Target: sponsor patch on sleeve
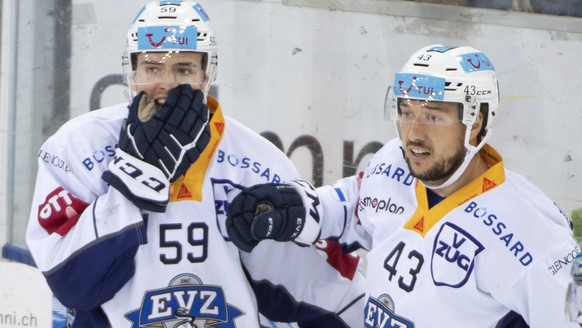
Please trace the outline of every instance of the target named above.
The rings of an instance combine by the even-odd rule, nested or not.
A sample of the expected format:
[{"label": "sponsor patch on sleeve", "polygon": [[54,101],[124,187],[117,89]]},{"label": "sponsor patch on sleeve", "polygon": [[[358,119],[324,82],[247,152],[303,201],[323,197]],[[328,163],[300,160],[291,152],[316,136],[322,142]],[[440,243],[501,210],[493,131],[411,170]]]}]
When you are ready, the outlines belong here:
[{"label": "sponsor patch on sleeve", "polygon": [[39,205],[38,212],[38,219],[39,223],[45,230],[49,234],[56,233],[62,236],[66,234],[77,222],[82,212],[90,205],[75,197],[62,187],[58,187],[46,196],[45,201]]}]

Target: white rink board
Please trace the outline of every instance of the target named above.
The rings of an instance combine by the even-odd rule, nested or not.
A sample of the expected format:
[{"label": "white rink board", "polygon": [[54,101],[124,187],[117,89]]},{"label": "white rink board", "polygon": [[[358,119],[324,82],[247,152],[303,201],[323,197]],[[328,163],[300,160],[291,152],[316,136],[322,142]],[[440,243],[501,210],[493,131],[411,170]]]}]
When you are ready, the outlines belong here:
[{"label": "white rink board", "polygon": [[[285,151],[300,135],[312,136],[323,148],[323,183],[331,183],[342,176],[344,158],[356,157],[365,144],[375,141],[383,143],[395,135],[392,123],[383,120],[383,102],[386,88],[394,73],[414,50],[429,44],[470,45],[485,52],[496,66],[500,83],[502,101],[491,142],[504,156],[507,167],[524,175],[544,190],[568,213],[582,206],[582,108],[578,95],[582,80],[578,67],[581,34],[488,24],[351,12],[284,5],[281,1],[201,0],[214,23],[220,48],[218,88],[223,110],[258,132],[271,131],[281,138]],[[127,1],[103,0],[94,2],[75,0],[74,5],[71,101],[73,116],[88,111],[92,88],[99,79],[110,74],[121,74],[121,60],[128,24],[144,1]],[[312,158],[303,147],[291,156],[306,179],[312,178]],[[101,105],[108,105],[121,101],[121,87],[110,87],[101,95]],[[516,20],[536,20],[536,15],[514,13]],[[554,17],[558,25],[568,23],[572,18]],[[419,12],[432,7],[416,3]],[[353,142],[353,151],[344,148],[345,142]],[[488,15],[495,11],[484,10],[479,21]]]},{"label": "white rink board", "polygon": [[52,294],[43,276],[40,271],[34,268],[20,263],[6,262],[0,260],[0,327],[52,327],[53,323],[52,312]]}]

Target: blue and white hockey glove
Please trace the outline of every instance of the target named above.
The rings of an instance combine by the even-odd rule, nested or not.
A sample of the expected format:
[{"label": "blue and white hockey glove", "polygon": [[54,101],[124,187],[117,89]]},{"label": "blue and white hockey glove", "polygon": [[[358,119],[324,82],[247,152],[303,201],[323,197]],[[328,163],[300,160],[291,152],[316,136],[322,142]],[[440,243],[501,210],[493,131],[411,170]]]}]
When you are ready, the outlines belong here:
[{"label": "blue and white hockey glove", "polygon": [[229,206],[227,213],[226,225],[227,231],[233,243],[241,250],[249,253],[262,239],[272,239],[278,241],[293,241],[299,245],[304,246],[312,245],[318,240],[320,232],[320,218],[321,206],[314,188],[308,183],[304,181],[292,181],[288,184],[262,184],[253,186],[243,191],[237,195]]},{"label": "blue and white hockey glove", "polygon": [[[151,109],[152,103],[146,104],[147,100],[143,92],[136,96],[129,108],[129,114],[125,125],[121,132],[118,145],[120,149],[133,156],[161,169],[170,182],[173,182],[186,173],[189,168],[199,157],[210,141],[210,128],[208,124],[210,116],[209,110],[204,102],[204,95],[202,91],[192,89],[190,85],[184,84],[172,89],[164,103],[158,110],[153,109],[145,110],[146,106]],[[143,115],[144,110],[151,113]]]},{"label": "blue and white hockey glove", "polygon": [[190,85],[180,85],[170,91],[164,104],[158,109],[154,101],[149,101],[143,92],[137,95],[130,105],[127,119],[121,130],[115,158],[109,165],[109,170],[103,173],[102,178],[140,208],[157,212],[164,212],[169,199],[169,184],[185,174],[188,169],[198,158],[210,141],[210,130],[208,123],[210,114],[204,102],[204,94],[199,90],[193,90]]}]

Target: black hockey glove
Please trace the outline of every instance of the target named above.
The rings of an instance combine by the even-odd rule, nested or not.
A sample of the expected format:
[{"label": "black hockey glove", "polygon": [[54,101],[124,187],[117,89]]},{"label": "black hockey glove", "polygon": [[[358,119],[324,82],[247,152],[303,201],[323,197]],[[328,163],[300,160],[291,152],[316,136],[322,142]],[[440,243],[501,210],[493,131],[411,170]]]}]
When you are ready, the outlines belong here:
[{"label": "black hockey glove", "polygon": [[188,169],[198,158],[210,141],[209,111],[204,101],[204,95],[202,91],[192,89],[190,85],[184,84],[171,90],[164,104],[152,114],[145,122],[138,117],[145,106],[151,108],[151,104],[144,104],[146,98],[143,92],[136,96],[130,106],[127,121],[121,132],[119,140],[119,148],[129,154],[157,167],[162,170],[171,183],[186,173]]},{"label": "black hockey glove", "polygon": [[[272,239],[278,241],[293,241],[300,245],[305,246],[313,244],[318,238],[320,230],[319,221],[320,206],[314,188],[309,184],[303,181],[295,181],[290,184],[261,184],[248,188],[237,195],[229,206],[227,213],[226,225],[227,231],[233,243],[241,250],[249,253],[262,239]],[[308,204],[308,208],[304,207],[304,203]]]}]

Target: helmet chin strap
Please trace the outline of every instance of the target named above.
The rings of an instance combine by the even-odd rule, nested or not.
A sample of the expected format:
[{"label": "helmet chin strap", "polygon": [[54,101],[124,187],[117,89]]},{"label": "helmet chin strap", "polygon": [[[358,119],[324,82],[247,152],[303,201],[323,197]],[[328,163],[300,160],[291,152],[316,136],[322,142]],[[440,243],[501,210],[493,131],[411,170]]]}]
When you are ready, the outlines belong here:
[{"label": "helmet chin strap", "polygon": [[429,189],[434,190],[443,188],[447,187],[451,185],[458,180],[460,176],[464,173],[469,164],[474,156],[479,150],[475,147],[471,146],[467,151],[464,158],[463,162],[457,169],[446,181],[439,185],[433,185],[428,183],[424,181],[419,181],[422,183]]},{"label": "helmet chin strap", "polygon": [[[418,180],[427,188],[433,190],[447,187],[457,181],[458,179],[466,169],[474,156],[478,151],[480,147],[485,143],[482,142],[477,148],[469,144],[470,134],[470,128],[467,128],[467,131],[465,135],[465,147],[467,150],[463,162],[451,176],[443,183],[439,185],[433,185],[421,180]],[[396,130],[398,138],[402,141],[399,128],[397,123],[395,123]]]},{"label": "helmet chin strap", "polygon": [[464,145],[467,150],[463,162],[447,180],[441,184],[437,185],[434,185],[424,181],[420,181],[425,187],[429,189],[434,190],[445,188],[451,185],[456,182],[465,171],[473,158],[479,151],[485,143],[485,136],[477,146],[472,146],[469,141],[470,140],[471,126],[467,126],[465,137]]},{"label": "helmet chin strap", "polygon": [[[436,190],[448,187],[449,186],[456,182],[465,171],[473,158],[479,151],[484,145],[491,134],[491,129],[488,127],[487,132],[482,138],[480,142],[477,146],[470,145],[470,136],[472,127],[472,123],[468,125],[466,122],[467,126],[464,138],[464,145],[467,150],[463,162],[447,180],[440,184],[431,184],[425,181],[419,180],[425,187],[432,190]],[[400,140],[402,139],[398,125],[395,120],[395,126],[397,135]]]}]

